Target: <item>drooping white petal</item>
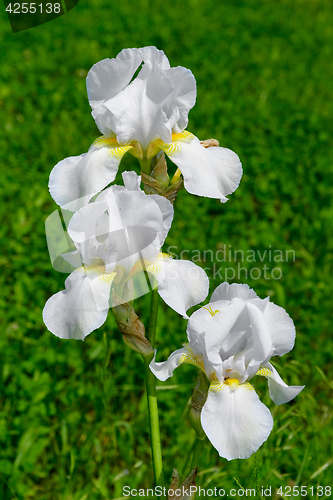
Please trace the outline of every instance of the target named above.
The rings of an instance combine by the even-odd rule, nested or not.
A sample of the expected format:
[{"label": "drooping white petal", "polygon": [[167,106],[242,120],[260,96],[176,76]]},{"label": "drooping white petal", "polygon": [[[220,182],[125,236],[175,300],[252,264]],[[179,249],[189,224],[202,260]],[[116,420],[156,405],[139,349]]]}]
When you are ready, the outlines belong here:
[{"label": "drooping white petal", "polygon": [[238,385],[237,381],[233,384],[211,384],[207,399],[202,410],[201,417],[201,421],[203,429],[211,443],[216,448],[220,455],[228,460],[239,458],[248,458],[266,441],[273,427],[273,420],[270,412],[266,406],[261,403],[258,396],[251,385],[247,383]]},{"label": "drooping white petal", "polygon": [[91,147],[88,152],[80,156],[70,157],[61,161],[55,166],[51,172],[49,182],[49,187],[50,193],[54,200],[63,208],[73,211],[77,210],[88,203],[93,196],[104,188],[115,179],[119,164],[123,156],[132,147],[129,145],[125,146],[121,146],[113,139],[99,138]]},{"label": "drooping white petal", "polygon": [[282,379],[275,368],[270,363],[266,363],[257,373],[266,377],[268,381],[269,393],[271,398],[275,404],[280,405],[288,402],[295,398],[302,390],[306,386],[288,386]]},{"label": "drooping white petal", "polygon": [[242,169],[241,164],[237,155],[229,149],[218,147],[204,148],[196,137],[185,131],[182,133],[173,135],[171,144],[158,143],[167,155],[179,168],[183,174],[185,189],[190,193],[211,198],[218,198],[223,202],[227,201],[226,195],[230,194],[235,191],[239,184],[242,174]]},{"label": "drooping white petal", "polygon": [[[183,362],[186,356],[188,356],[188,348],[184,347],[173,352],[165,362],[156,362],[154,357],[149,366],[154,375],[161,381],[165,381],[173,375],[173,371]],[[155,353],[156,356],[156,350]]]},{"label": "drooping white petal", "polygon": [[177,312],[187,318],[186,311],[191,307],[203,301],[207,297],[209,286],[209,281],[207,276],[203,269],[196,265],[192,262],[183,260],[176,260],[162,255],[155,263],[147,267],[147,271],[154,275],[158,282],[158,293],[167,304]]},{"label": "drooping white petal", "polygon": [[277,355],[281,356],[291,350],[294,345],[296,332],[293,321],[285,310],[281,307],[269,302],[266,307],[264,313],[269,329],[274,349],[273,355]]},{"label": "drooping white petal", "polygon": [[66,289],[53,295],[46,303],[43,312],[43,320],[49,330],[58,337],[66,339],[79,339],[83,340],[89,333],[98,328],[105,322],[108,312],[110,288],[114,277],[114,273],[104,273],[101,268],[90,269],[88,268],[80,268],[76,270],[66,279],[65,284]]},{"label": "drooping white petal", "polygon": [[210,302],[215,302],[219,300],[231,300],[234,298],[239,298],[245,300],[256,298],[258,297],[254,290],[250,288],[247,284],[236,284],[238,283],[229,284],[228,282],[224,282],[217,287],[213,293]]}]

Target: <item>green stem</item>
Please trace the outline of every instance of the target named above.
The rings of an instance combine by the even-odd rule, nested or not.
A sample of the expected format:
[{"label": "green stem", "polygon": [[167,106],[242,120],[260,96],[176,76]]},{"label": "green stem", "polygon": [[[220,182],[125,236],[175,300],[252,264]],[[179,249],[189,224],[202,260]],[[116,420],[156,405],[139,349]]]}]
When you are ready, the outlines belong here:
[{"label": "green stem", "polygon": [[193,455],[191,465],[190,472],[197,467],[198,467],[199,463],[199,458],[201,454],[204,441],[205,440],[197,439],[196,440]]},{"label": "green stem", "polygon": [[[144,365],[146,385],[148,406],[149,420],[151,440],[152,457],[153,463],[155,482],[156,486],[164,486],[163,468],[159,424],[157,400],[156,387],[156,381],[155,377],[151,371],[149,365],[153,357],[153,353],[151,355],[144,357]],[[150,315],[148,327],[147,338],[154,348],[156,329],[158,306],[158,293],[156,289],[152,291]]]},{"label": "green stem", "polygon": [[142,159],[144,160],[139,160],[140,165],[142,172],[143,172],[148,175],[150,175],[151,171],[151,167],[152,159]]}]

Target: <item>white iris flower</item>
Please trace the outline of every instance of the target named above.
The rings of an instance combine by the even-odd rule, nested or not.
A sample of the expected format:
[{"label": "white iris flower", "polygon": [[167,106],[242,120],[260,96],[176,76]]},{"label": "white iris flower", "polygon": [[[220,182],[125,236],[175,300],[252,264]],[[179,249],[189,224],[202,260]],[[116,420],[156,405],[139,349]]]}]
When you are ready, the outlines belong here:
[{"label": "white iris flower", "polygon": [[[87,90],[93,116],[99,129],[103,135],[93,143],[88,152],[79,156],[66,158],[58,163],[51,172],[49,186],[51,195],[60,206],[74,211],[86,204],[92,196],[99,192],[115,179],[120,161],[127,151],[139,159],[143,172],[150,174],[144,168],[159,151],[163,151],[179,168],[183,175],[185,188],[191,193],[212,198],[218,198],[223,202],[227,201],[226,195],[231,194],[238,186],[242,173],[242,168],[238,156],[229,149],[218,147],[205,149],[196,137],[186,130],[189,110],[194,106],[196,98],[196,81],[190,70],[182,67],[171,68],[168,60],[163,51],[158,50],[154,47],[146,47],[138,49],[124,49],[113,59],[104,59],[93,66],[87,75]],[[133,79],[142,62],[142,67],[137,76]]]},{"label": "white iris flower", "polygon": [[267,376],[270,396],[276,404],[283,404],[297,396],[304,386],[287,386],[269,361],[272,356],[282,356],[293,348],[295,337],[294,323],[284,309],[270,302],[268,297],[262,301],[248,285],[222,283],[214,292],[210,304],[197,311],[190,317],[187,328],[188,344],[171,354],[166,362],[158,363],[153,360],[149,366],[158,379],[163,381],[172,376],[173,370],[183,363],[193,364],[204,371],[210,383],[207,399],[200,414],[202,427],[208,438],[221,456],[229,460],[239,458],[247,458],[258,449],[268,437],[273,427],[273,420],[270,411],[260,400],[253,387],[249,382],[255,375]]},{"label": "white iris flower", "polygon": [[[134,172],[125,172],[123,176],[125,187],[113,186],[103,191],[94,202],[78,210],[69,222],[68,232],[78,250],[62,255],[68,262],[76,268],[65,281],[66,289],[52,296],[44,306],[43,319],[48,329],[58,337],[82,339],[105,322],[108,313],[110,293],[115,288],[119,299],[119,293],[127,287],[127,295],[123,303],[149,292],[149,285],[144,279],[145,288],[138,291],[128,286],[139,273],[145,278],[147,272],[153,287],[157,284],[159,294],[166,303],[177,312],[186,317],[186,309],[204,300],[208,293],[208,278],[203,269],[188,261],[174,260],[169,255],[161,253],[161,249],[170,228],[173,217],[173,206],[166,198],[156,195],[147,195],[139,189],[140,177]],[[128,298],[128,288],[131,294]]]}]

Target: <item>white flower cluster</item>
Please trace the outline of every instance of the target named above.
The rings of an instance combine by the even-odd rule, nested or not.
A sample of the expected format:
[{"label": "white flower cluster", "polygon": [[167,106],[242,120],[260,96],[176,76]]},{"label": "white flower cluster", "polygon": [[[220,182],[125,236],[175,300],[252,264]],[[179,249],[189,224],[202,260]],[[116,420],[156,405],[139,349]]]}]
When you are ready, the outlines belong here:
[{"label": "white flower cluster", "polygon": [[272,399],[276,404],[284,404],[297,396],[304,386],[287,386],[269,361],[272,356],[282,356],[293,348],[295,337],[294,323],[284,309],[270,302],[268,297],[262,301],[248,285],[223,283],[216,288],[208,305],[193,313],[188,322],[187,332],[188,344],[171,354],[167,361],[160,363],[152,361],[150,367],[157,378],[163,381],[172,376],[173,370],[182,363],[191,364],[204,371],[210,383],[207,399],[202,409],[201,418],[202,429],[221,456],[229,460],[237,458],[247,458],[258,449],[268,437],[273,427],[273,419],[267,407],[261,403],[253,387],[249,382],[255,375],[262,375],[268,379],[269,392]]},{"label": "white flower cluster", "polygon": [[[166,55],[152,46],[139,49],[125,49],[114,59],[104,59],[92,67],[87,76],[88,97],[96,124],[103,135],[94,142],[87,153],[60,161],[51,172],[49,186],[52,197],[63,208],[75,212],[68,225],[68,233],[76,249],[62,256],[76,268],[64,283],[66,288],[48,299],[43,312],[44,322],[50,331],[62,338],[82,339],[105,322],[113,293],[119,301],[130,301],[137,297],[133,282],[139,276],[149,276],[151,283],[146,290],[157,285],[160,296],[175,311],[187,318],[186,310],[207,298],[209,285],[206,273],[192,262],[174,259],[160,251],[171,226],[174,212],[172,204],[162,196],[145,194],[140,188],[140,177],[134,172],[123,173],[124,186],[108,185],[114,181],[122,157],[128,152],[139,160],[142,170],[148,169],[152,159],[162,151],[177,165],[183,175],[185,188],[192,194],[225,200],[237,187],[243,172],[238,156],[228,149],[217,147],[205,148],[195,136],[186,130],[189,110],[194,106],[196,98],[196,83],[191,71],[182,67],[171,68]],[[210,383],[208,396],[201,413],[201,424],[209,439],[223,457],[228,459],[248,457],[266,440],[272,428],[272,418],[269,411],[261,402],[249,381],[257,374],[267,377],[271,397],[275,403],[281,404],[295,397],[303,387],[287,387],[269,361],[273,355],[282,355],[292,349],[295,335],[293,322],[282,308],[260,298],[245,285],[230,285],[223,283],[214,292],[209,305],[195,312],[188,321],[188,344],[174,353],[163,363],[151,362],[150,368],[159,380],[166,380],[180,363],[192,363],[205,373]]]}]

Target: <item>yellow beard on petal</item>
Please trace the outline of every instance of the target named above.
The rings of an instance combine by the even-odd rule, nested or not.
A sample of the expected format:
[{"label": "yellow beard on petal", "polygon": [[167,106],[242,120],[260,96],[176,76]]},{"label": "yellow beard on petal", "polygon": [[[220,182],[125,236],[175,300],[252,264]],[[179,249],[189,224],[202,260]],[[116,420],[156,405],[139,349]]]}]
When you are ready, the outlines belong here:
[{"label": "yellow beard on petal", "polygon": [[99,280],[107,284],[112,284],[113,281],[117,274],[118,273],[113,272],[111,273],[104,273],[99,276]]},{"label": "yellow beard on petal", "polygon": [[202,356],[196,356],[194,355],[192,350],[189,348],[187,344],[183,344],[183,346],[187,349],[188,353],[187,354],[183,354],[181,358],[180,359],[179,364],[185,363],[186,364],[190,364],[194,366],[199,367],[203,372],[204,370],[204,364]]},{"label": "yellow beard on petal", "polygon": [[91,265],[86,265],[82,266],[78,269],[82,270],[85,274],[89,275],[91,273],[99,275],[98,278],[101,282],[108,284],[112,284],[113,281],[117,274],[116,272],[112,272],[110,273],[106,272],[106,268],[103,261],[100,259],[96,259],[96,263]]},{"label": "yellow beard on petal", "polygon": [[214,392],[218,392],[227,388],[228,386],[231,391],[232,392],[236,390],[241,387],[242,388],[246,390],[252,391],[254,390],[253,386],[249,383],[246,382],[241,384],[238,379],[226,377],[223,382],[220,382],[220,381],[216,379],[212,380],[211,384],[210,385],[210,389]]},{"label": "yellow beard on petal", "polygon": [[261,375],[267,377],[273,376],[272,375],[272,371],[266,367],[264,367],[260,368],[257,372],[256,375]]},{"label": "yellow beard on petal", "polygon": [[174,258],[170,255],[169,254],[160,252],[156,261],[146,266],[146,271],[154,275],[155,276],[157,276],[161,269],[161,261],[169,259],[170,259]]},{"label": "yellow beard on petal", "polygon": [[147,158],[151,158],[157,154],[161,150],[165,152],[169,156],[180,150],[180,144],[177,142],[190,142],[195,136],[191,133],[186,130],[180,133],[176,133],[172,134],[172,139],[171,143],[166,143],[161,140],[163,139],[158,138],[151,142],[148,147],[147,152]]},{"label": "yellow beard on petal", "polygon": [[120,145],[115,137],[110,138],[104,137],[106,136],[101,136],[95,140],[92,147],[99,148],[107,147],[109,156],[111,156],[121,160],[125,153],[129,151],[138,158],[142,157],[142,151],[141,146],[137,143],[130,144]]}]

